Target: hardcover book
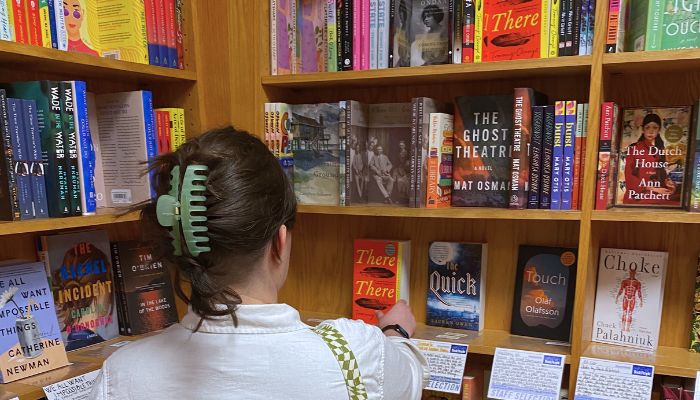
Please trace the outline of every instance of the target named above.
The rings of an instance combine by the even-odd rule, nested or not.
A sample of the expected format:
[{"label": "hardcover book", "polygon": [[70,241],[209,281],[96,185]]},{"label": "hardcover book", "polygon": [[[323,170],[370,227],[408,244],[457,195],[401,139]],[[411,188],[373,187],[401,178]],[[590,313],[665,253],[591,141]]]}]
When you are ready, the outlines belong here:
[{"label": "hardcover book", "polygon": [[58,368],[69,364],[57,321],[53,298],[46,277],[44,265],[36,262],[19,264],[15,262],[3,262],[0,267],[0,381],[6,383]]},{"label": "hardcover book", "polygon": [[0,89],[0,193],[0,219],[8,221],[19,220],[21,216],[19,203],[13,159],[13,153],[8,111],[6,93],[4,89]]},{"label": "hardcover book", "polygon": [[577,262],[577,249],[573,248],[541,247],[537,246],[520,246],[518,260],[511,326],[511,334],[535,337],[565,342],[569,342],[576,282]]},{"label": "hardcover book", "polygon": [[291,147],[294,163],[294,190],[299,203],[306,204],[339,205],[339,121],[340,111],[338,103],[323,103],[315,104],[289,105],[290,117],[288,121],[292,138]]},{"label": "hardcover book", "polygon": [[417,66],[446,64],[451,62],[451,29],[452,9],[451,4],[453,0],[442,0],[420,1],[412,0],[412,5],[410,31],[410,66]]},{"label": "hardcover book", "polygon": [[425,202],[427,208],[443,208],[450,207],[451,203],[452,181],[453,134],[453,116],[450,114],[438,113],[430,113],[430,120],[429,144],[427,184],[427,198]]},{"label": "hardcover book", "polygon": [[652,351],[657,348],[668,256],[666,252],[602,248],[600,255],[592,340],[596,342],[615,344]]},{"label": "hardcover book", "polygon": [[534,58],[539,58],[543,50],[542,35],[542,24],[546,24],[549,18],[542,10],[542,4],[545,0],[522,1],[514,0],[483,0],[483,55],[482,62]]},{"label": "hardcover book", "polygon": [[378,322],[374,312],[378,310],[385,312],[400,300],[408,300],[409,296],[410,251],[410,241],[371,240],[367,239],[355,239],[354,244],[353,267],[353,295],[352,318],[362,320],[370,324],[374,324]]},{"label": "hardcover book", "polygon": [[623,111],[615,200],[616,206],[637,207],[657,207],[678,208],[682,207],[686,187],[685,182],[691,114],[691,106],[685,107],[657,108],[630,108]]},{"label": "hardcover book", "polygon": [[691,149],[690,147],[688,164],[690,169],[689,174],[689,187],[687,191],[687,206],[689,211],[694,212],[700,212],[700,100],[695,106],[693,122],[692,126],[695,130],[695,135]]},{"label": "hardcover book", "polygon": [[64,30],[62,33],[67,39],[67,51],[81,53],[100,57],[101,54],[100,37],[99,33],[102,28],[99,21],[98,12],[98,1],[82,0],[71,0],[63,2],[57,0],[53,0],[57,3],[63,3],[60,12],[63,18],[63,23],[60,27]]},{"label": "hardcover book", "polygon": [[46,184],[44,174],[44,165],[42,159],[42,151],[38,115],[35,100],[22,100],[23,106],[23,112],[25,123],[25,136],[27,140],[29,168],[30,177],[32,184],[32,193],[33,213],[36,218],[49,218],[47,201]]},{"label": "hardcover book", "polygon": [[367,105],[356,101],[346,101],[345,124],[345,134],[347,142],[345,169],[346,201],[346,205],[366,204],[368,200],[367,192],[367,188],[369,181],[369,169],[368,162],[369,158],[368,145],[368,134],[369,112]]},{"label": "hardcover book", "polygon": [[513,131],[513,95],[501,96],[463,96],[455,99],[455,132],[453,148],[453,183],[452,206],[508,207],[511,157],[510,153]]},{"label": "hardcover book", "polygon": [[[148,64],[148,42],[146,34],[145,7],[142,0],[103,0],[95,2],[99,25],[97,30],[100,49],[102,57],[122,60],[144,64]],[[164,63],[163,56],[160,63]],[[68,18],[65,23],[68,27]]]},{"label": "hardcover book", "polygon": [[487,253],[487,245],[455,242],[430,242],[428,256],[428,268],[429,280],[427,299],[427,321],[428,325],[479,331],[484,328]]},{"label": "hardcover book", "polygon": [[325,10],[323,1],[309,0],[297,0],[297,12],[298,52],[300,55],[299,63],[301,73],[314,72],[322,72],[326,71],[326,65],[327,53],[326,40],[323,34],[325,30]]},{"label": "hardcover book", "polygon": [[41,236],[40,258],[44,261],[54,297],[59,326],[65,346],[68,351],[109,340],[119,335],[116,307],[115,287],[113,279],[108,234],[103,229],[83,232],[46,236]]},{"label": "hardcover book", "polygon": [[700,350],[700,256],[697,261],[697,268],[695,282],[695,287],[693,299],[693,306],[691,314],[690,346],[690,351],[698,353]]},{"label": "hardcover book", "polygon": [[618,106],[610,101],[602,104],[601,109],[600,134],[598,148],[598,156],[595,210],[604,210],[612,206],[615,195],[614,185],[616,172],[618,140],[617,136]]},{"label": "hardcover book", "polygon": [[390,67],[406,67],[411,66],[411,38],[410,33],[411,15],[412,7],[411,0],[389,0],[392,2],[391,15],[391,29],[390,36],[392,52]]},{"label": "hardcover book", "polygon": [[115,273],[117,277],[118,293],[120,313],[123,317],[124,333],[128,335],[138,335],[163,329],[177,322],[178,318],[171,280],[166,267],[162,262],[154,258],[152,247],[145,243],[134,241],[112,242],[111,247]]},{"label": "hardcover book", "polygon": [[412,98],[412,108],[411,143],[411,174],[412,178],[411,183],[411,191],[416,195],[413,203],[409,202],[409,206],[418,208],[426,206],[428,164],[427,166],[430,125],[430,114],[435,113],[448,113],[451,111],[448,105],[431,98],[424,97]]},{"label": "hardcover book", "polygon": [[696,48],[700,47],[700,33],[698,27],[700,23],[700,8],[697,3],[689,2],[668,0],[663,2],[665,6],[663,15],[662,42],[662,49],[665,50],[691,48]]},{"label": "hardcover book", "polygon": [[551,205],[552,186],[553,152],[555,129],[555,106],[546,106],[544,109],[542,159],[541,188],[539,207],[541,209],[550,209]]}]

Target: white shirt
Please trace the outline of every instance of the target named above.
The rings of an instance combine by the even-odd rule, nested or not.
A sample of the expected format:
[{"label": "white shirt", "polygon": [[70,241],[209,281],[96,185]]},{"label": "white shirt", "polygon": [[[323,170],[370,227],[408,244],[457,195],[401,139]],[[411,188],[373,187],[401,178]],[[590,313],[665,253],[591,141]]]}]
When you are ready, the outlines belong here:
[{"label": "white shirt", "polygon": [[[160,334],[134,342],[117,351],[106,360],[94,385],[90,398],[98,400],[219,399],[312,399],[345,400],[349,399],[344,379],[337,361],[323,340],[301,321],[297,310],[285,304],[242,305],[237,309],[238,327],[234,327],[230,316],[204,321],[198,331],[193,331],[201,319],[190,310],[179,324],[170,327]],[[429,376],[427,361],[409,340],[398,337],[387,337],[376,327],[355,320],[339,319],[328,322],[342,333],[355,356],[369,399],[419,399]]]}]

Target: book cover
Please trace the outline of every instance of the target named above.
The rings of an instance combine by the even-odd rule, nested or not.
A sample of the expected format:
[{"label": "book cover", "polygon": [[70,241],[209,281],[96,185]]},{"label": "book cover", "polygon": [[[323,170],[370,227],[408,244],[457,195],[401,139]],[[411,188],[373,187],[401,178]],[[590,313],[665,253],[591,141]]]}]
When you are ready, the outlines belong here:
[{"label": "book cover", "polygon": [[513,95],[501,96],[463,96],[455,99],[455,130],[453,154],[453,183],[452,206],[507,207],[510,184],[510,150],[513,132]]},{"label": "book cover", "polygon": [[326,71],[326,60],[327,56],[325,42],[323,35],[325,24],[325,12],[322,1],[306,0],[298,0],[297,13],[298,52],[300,55],[300,73],[317,72],[322,72]]},{"label": "book cover", "polygon": [[43,47],[42,41],[41,22],[39,8],[39,0],[31,0],[27,1],[23,1],[27,20],[27,31],[30,45]]},{"label": "book cover", "polygon": [[369,62],[368,60],[369,69],[378,69],[378,16],[379,0],[369,0],[369,23],[368,21],[369,28],[368,32],[369,38],[368,56]]},{"label": "book cover", "polygon": [[593,341],[637,348],[653,352],[657,348],[668,256],[666,252],[602,248],[600,255],[593,327]]},{"label": "book cover", "polygon": [[16,181],[16,176],[14,168],[12,142],[11,132],[9,126],[9,118],[6,93],[4,89],[0,89],[0,149],[2,152],[0,154],[0,219],[6,221],[18,221],[21,217]]},{"label": "book cover", "polygon": [[430,113],[449,113],[452,111],[450,105],[443,103],[431,98],[423,97],[419,97],[412,100],[412,104],[415,104],[415,122],[412,122],[411,143],[415,142],[415,150],[412,146],[411,163],[411,175],[413,179],[411,181],[415,186],[415,207],[425,207],[426,205],[428,168],[427,163],[429,152]]},{"label": "book cover", "polygon": [[427,176],[427,197],[425,201],[426,208],[446,208],[451,206],[452,178],[453,136],[454,124],[452,114],[436,113],[431,113],[430,117],[428,157],[427,162],[428,171]]},{"label": "book cover", "polygon": [[616,169],[617,147],[617,131],[616,127],[618,119],[618,109],[616,104],[610,102],[602,103],[598,151],[598,156],[595,210],[604,210],[608,208],[612,205],[615,196],[614,185],[614,178]]},{"label": "book cover", "polygon": [[35,218],[49,218],[48,209],[46,187],[44,172],[44,165],[42,160],[41,141],[36,104],[35,100],[22,100],[23,106],[23,113],[25,130],[24,134],[27,142],[27,153],[32,191],[32,201],[33,213]]},{"label": "book cover", "polygon": [[368,105],[369,117],[368,123],[366,155],[367,163],[367,202],[371,204],[384,204],[402,206],[408,206],[409,200],[411,175],[409,146],[411,142],[411,103],[382,103]]},{"label": "book cover", "polygon": [[691,113],[691,106],[685,107],[655,108],[628,108],[623,111],[621,136],[615,195],[616,206],[630,206],[679,208],[683,206],[684,193],[686,189],[685,181]]},{"label": "book cover", "polygon": [[555,101],[555,108],[554,131],[554,139],[552,163],[552,185],[551,204],[550,209],[560,210],[561,206],[563,185],[564,141],[566,134],[565,128],[566,120],[565,101]]},{"label": "book cover", "polygon": [[74,95],[71,82],[59,82],[61,94],[61,119],[63,123],[63,131],[66,154],[65,158],[67,166],[70,212],[70,214],[74,216],[82,215],[82,206],[80,186],[79,161],[78,144],[76,128]]},{"label": "book cover", "polygon": [[[144,0],[144,10],[146,22],[146,32],[149,63],[149,65],[161,66],[160,57],[160,51],[158,39],[158,35],[157,16],[156,17],[157,9],[156,0]],[[270,13],[274,16],[274,10]]]},{"label": "book cover", "polygon": [[25,133],[25,123],[23,115],[23,107],[22,100],[18,99],[8,98],[7,100],[9,123],[13,153],[13,166],[16,176],[16,184],[21,216],[22,220],[34,219],[34,215],[32,201],[33,198],[31,176],[29,168],[28,145]]},{"label": "book cover", "polygon": [[540,58],[542,42],[541,38],[542,32],[542,25],[547,19],[542,13],[542,0],[523,1],[513,0],[484,0],[483,36],[483,61],[493,61],[535,58]]},{"label": "book cover", "polygon": [[44,264],[35,262],[20,264],[5,262],[0,269],[0,325],[0,374],[3,384],[68,365],[68,361],[57,320],[52,293],[48,285]]},{"label": "book cover", "polygon": [[463,28],[462,37],[462,48],[461,52],[462,56],[462,63],[474,63],[474,51],[475,29],[475,19],[474,0],[461,0],[457,3],[463,3],[463,17],[462,30]]},{"label": "book cover", "polygon": [[424,1],[411,1],[412,6],[410,24],[410,66],[416,66],[446,64],[451,62],[450,26],[451,14],[450,0],[433,0],[428,2]]},{"label": "book cover", "polygon": [[[66,1],[54,0],[60,4],[59,10],[63,20],[62,28],[64,29],[63,34],[66,38],[67,51],[81,53],[100,57],[101,53],[100,33],[101,27],[98,14],[98,2],[85,0],[70,0]],[[61,28],[61,26],[57,26],[57,30]]]},{"label": "book cover", "polygon": [[346,205],[366,204],[368,200],[367,193],[367,188],[369,181],[369,167],[368,162],[369,158],[368,145],[368,134],[369,112],[368,106],[356,101],[346,101],[347,106],[345,120],[346,132],[346,136],[348,144],[346,154]]},{"label": "book cover", "polygon": [[663,50],[690,48],[696,48],[700,47],[700,8],[697,3],[672,0],[664,0],[663,14],[662,45]]},{"label": "book cover", "polygon": [[[0,40],[13,41],[14,36],[14,32],[13,25],[10,17],[12,12],[11,8],[11,4],[6,1],[0,1]],[[8,5],[10,6],[8,9]]]},{"label": "book cover", "polygon": [[551,205],[552,183],[553,152],[554,140],[555,109],[554,106],[546,106],[544,109],[544,125],[542,155],[542,166],[541,189],[539,209],[550,209]]},{"label": "book cover", "polygon": [[165,14],[166,36],[166,40],[168,56],[168,63],[165,67],[178,68],[178,59],[176,43],[175,0],[165,0]]},{"label": "book cover", "polygon": [[576,116],[576,101],[565,101],[565,121],[562,142],[563,147],[562,156],[561,200],[561,210],[572,210],[573,184],[574,174],[575,152]]},{"label": "book cover", "polygon": [[338,72],[338,65],[337,61],[338,57],[338,44],[337,31],[338,21],[336,5],[336,0],[326,0],[325,6],[326,16],[325,42],[327,47],[326,50],[326,65],[328,72]]},{"label": "book cover", "polygon": [[511,333],[518,335],[535,337],[565,342],[569,342],[576,284],[577,260],[577,249],[573,248],[544,247],[536,246],[520,246],[519,250],[511,326]]},{"label": "book cover", "polygon": [[610,0],[608,10],[608,16],[606,36],[606,53],[612,53],[623,52],[622,48],[618,49],[617,42],[618,32],[620,24],[620,12],[621,0]]},{"label": "book cover", "polygon": [[154,257],[153,250],[148,244],[136,241],[121,241],[111,243],[112,257],[114,267],[120,275],[120,286],[118,294],[120,298],[119,307],[124,307],[123,313],[128,321],[129,335],[138,335],[163,329],[177,322],[178,318],[171,280],[170,276],[164,263]]},{"label": "book cover", "polygon": [[650,6],[654,4],[657,0],[636,0],[630,2],[629,9],[629,15],[627,31],[625,42],[625,48],[629,51],[645,51],[648,16]]},{"label": "book cover", "polygon": [[88,122],[92,144],[94,157],[94,166],[93,164],[94,171],[95,199],[97,208],[103,208],[107,207],[105,184],[100,137],[97,114],[97,107],[94,93],[87,92]]},{"label": "book cover", "polygon": [[103,57],[122,60],[144,64],[148,64],[148,43],[146,33],[146,24],[143,0],[102,0],[96,3],[96,13],[99,25],[97,32],[100,51]]},{"label": "book cover", "polygon": [[68,351],[109,340],[119,335],[116,307],[115,288],[113,278],[108,234],[102,229],[82,232],[47,236],[42,236],[40,254],[49,276],[54,297],[59,326],[65,346]]},{"label": "book cover", "polygon": [[583,124],[584,118],[584,103],[578,103],[576,114],[575,139],[573,144],[574,150],[574,155],[572,187],[571,209],[576,210],[580,210],[580,195],[583,176],[581,166],[583,161],[582,156],[583,148],[582,148],[585,137],[584,133],[586,129]]},{"label": "book cover", "polygon": [[393,50],[391,67],[406,67],[411,66],[411,42],[410,29],[412,10],[412,3],[408,0],[391,0],[394,9],[391,24],[391,37]]},{"label": "book cover", "polygon": [[373,312],[377,310],[385,312],[400,300],[408,300],[409,296],[410,250],[410,241],[356,239],[354,243],[353,262],[353,295],[352,318],[361,320],[370,324],[377,324],[378,320]]},{"label": "book cover", "polygon": [[484,328],[487,253],[487,244],[481,244],[450,242],[430,242],[428,252],[428,266],[427,321],[428,325],[479,331]]},{"label": "book cover", "polygon": [[663,27],[664,9],[665,2],[662,0],[649,0],[649,6],[646,24],[645,41],[645,50],[649,51],[661,49],[663,38]]},{"label": "book cover", "polygon": [[319,104],[310,104],[290,105],[289,120],[291,136],[291,150],[294,161],[294,191],[299,203],[306,204],[339,205],[339,121],[340,111],[338,103],[323,103]]},{"label": "book cover", "polygon": [[697,262],[697,268],[695,282],[695,287],[693,299],[693,307],[691,313],[690,348],[689,346],[690,351],[698,353],[700,350],[700,256]]},{"label": "book cover", "polygon": [[689,151],[689,185],[686,195],[687,199],[686,203],[689,211],[692,212],[700,212],[700,101],[696,103],[692,126],[695,130],[693,144]]},{"label": "book cover", "polygon": [[97,207],[95,185],[95,169],[96,159],[89,118],[86,82],[82,81],[71,81],[70,83],[74,96],[74,118],[76,122],[76,126],[79,176],[80,180],[80,198],[83,215],[95,215]]},{"label": "book cover", "polygon": [[532,106],[532,136],[530,148],[530,165],[527,209],[535,209],[539,208],[541,192],[542,158],[544,127],[544,122],[545,106]]}]

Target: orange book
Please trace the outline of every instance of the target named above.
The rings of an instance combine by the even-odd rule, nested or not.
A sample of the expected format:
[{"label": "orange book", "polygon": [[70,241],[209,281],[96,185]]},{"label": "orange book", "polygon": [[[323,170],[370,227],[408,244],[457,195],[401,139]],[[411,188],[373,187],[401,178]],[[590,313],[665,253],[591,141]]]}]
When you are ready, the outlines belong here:
[{"label": "orange book", "polygon": [[431,113],[430,116],[428,153],[427,166],[427,179],[426,208],[445,208],[451,206],[452,179],[453,127],[453,116],[449,114],[439,113]]},{"label": "orange book", "polygon": [[374,313],[377,310],[386,312],[401,299],[408,300],[409,294],[410,241],[373,240],[365,239],[354,240],[353,271],[353,305],[352,318],[361,320],[367,323],[376,324],[378,321]]}]

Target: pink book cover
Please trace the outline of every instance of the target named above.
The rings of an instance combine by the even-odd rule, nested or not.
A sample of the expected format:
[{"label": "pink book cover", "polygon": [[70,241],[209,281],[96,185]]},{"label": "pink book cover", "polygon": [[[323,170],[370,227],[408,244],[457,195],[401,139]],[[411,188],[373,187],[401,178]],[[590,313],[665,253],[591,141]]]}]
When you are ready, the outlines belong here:
[{"label": "pink book cover", "polygon": [[277,20],[276,18],[277,49],[277,74],[282,75],[291,74],[292,72],[294,42],[292,33],[293,19],[291,16],[291,2],[296,0],[277,0],[277,9],[272,12],[276,12]]},{"label": "pink book cover", "polygon": [[362,4],[361,37],[362,44],[361,63],[361,70],[369,70],[369,60],[370,56],[369,54],[371,50],[370,45],[370,0],[361,0]]},{"label": "pink book cover", "polygon": [[298,18],[299,22],[297,31],[300,36],[298,42],[300,47],[299,50],[302,73],[319,72],[325,71],[326,60],[325,43],[323,35],[325,24],[325,11],[323,3],[315,0],[299,0]]},{"label": "pink book cover", "polygon": [[361,60],[362,48],[362,12],[362,5],[364,0],[357,0],[353,2],[353,64],[353,70],[361,70],[362,68]]}]

